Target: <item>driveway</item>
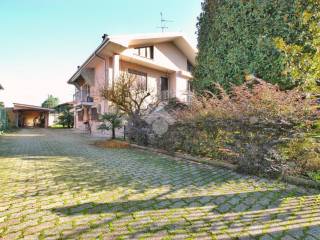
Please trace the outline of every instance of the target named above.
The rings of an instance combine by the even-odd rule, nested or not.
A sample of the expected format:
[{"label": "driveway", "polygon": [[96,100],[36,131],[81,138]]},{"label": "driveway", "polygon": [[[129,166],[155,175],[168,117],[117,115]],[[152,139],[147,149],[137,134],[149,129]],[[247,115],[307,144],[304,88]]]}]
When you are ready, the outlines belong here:
[{"label": "driveway", "polygon": [[176,161],[167,157],[137,150],[123,149],[101,149],[92,145],[92,140],[68,130],[27,129],[0,137],[0,239],[150,239],[320,239],[320,191],[313,190],[259,178],[246,176],[227,170],[188,162]]}]

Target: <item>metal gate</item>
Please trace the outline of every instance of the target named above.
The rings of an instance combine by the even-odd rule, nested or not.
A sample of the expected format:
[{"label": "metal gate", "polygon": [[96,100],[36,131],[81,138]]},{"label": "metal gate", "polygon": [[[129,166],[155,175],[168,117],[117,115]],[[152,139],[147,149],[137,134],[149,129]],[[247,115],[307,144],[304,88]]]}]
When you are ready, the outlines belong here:
[{"label": "metal gate", "polygon": [[4,108],[0,107],[0,131],[2,131],[8,128],[8,121],[6,111]]}]

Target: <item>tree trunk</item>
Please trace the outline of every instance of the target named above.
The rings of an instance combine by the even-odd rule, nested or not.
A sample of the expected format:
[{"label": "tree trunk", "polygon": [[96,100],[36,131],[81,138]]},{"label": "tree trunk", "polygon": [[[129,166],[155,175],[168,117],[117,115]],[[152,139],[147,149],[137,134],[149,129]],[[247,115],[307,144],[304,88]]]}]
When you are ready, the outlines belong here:
[{"label": "tree trunk", "polygon": [[112,128],[112,139],[115,139],[116,137],[115,132],[115,128]]}]

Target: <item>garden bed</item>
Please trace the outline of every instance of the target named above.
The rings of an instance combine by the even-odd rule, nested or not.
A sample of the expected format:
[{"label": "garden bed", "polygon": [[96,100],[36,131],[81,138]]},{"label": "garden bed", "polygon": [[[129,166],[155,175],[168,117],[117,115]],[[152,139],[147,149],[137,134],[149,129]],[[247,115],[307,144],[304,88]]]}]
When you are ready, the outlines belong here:
[{"label": "garden bed", "polygon": [[111,140],[107,140],[97,141],[94,143],[95,146],[105,148],[130,148],[130,144],[128,142],[120,140],[112,139]]}]

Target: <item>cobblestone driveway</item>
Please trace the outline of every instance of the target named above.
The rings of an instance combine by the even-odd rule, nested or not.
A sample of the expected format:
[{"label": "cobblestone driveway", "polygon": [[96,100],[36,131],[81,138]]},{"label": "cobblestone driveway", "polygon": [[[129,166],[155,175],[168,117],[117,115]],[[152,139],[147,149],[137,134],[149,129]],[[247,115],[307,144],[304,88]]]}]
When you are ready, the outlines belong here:
[{"label": "cobblestone driveway", "polygon": [[23,130],[0,138],[0,239],[112,239],[320,239],[320,192],[258,178],[245,176],[226,170],[185,162],[174,161],[165,157],[135,150],[108,150],[100,149],[88,144],[88,139],[66,130],[41,130]]}]

